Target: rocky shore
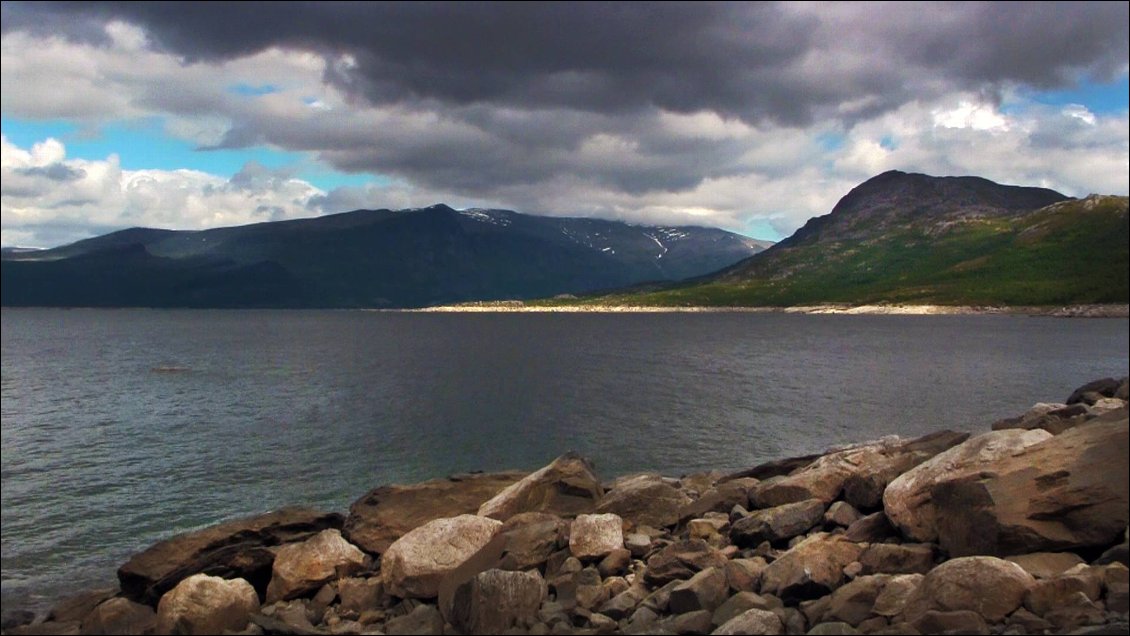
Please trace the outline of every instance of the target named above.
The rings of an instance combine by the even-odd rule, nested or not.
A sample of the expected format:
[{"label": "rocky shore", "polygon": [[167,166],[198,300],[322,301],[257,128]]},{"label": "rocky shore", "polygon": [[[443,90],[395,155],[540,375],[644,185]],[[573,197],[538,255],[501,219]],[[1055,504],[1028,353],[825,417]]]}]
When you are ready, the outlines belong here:
[{"label": "rocky shore", "polygon": [[3,632],[7,634],[883,634],[957,634],[1126,633],[1130,590],[1128,574],[1128,381],[1099,379],[1081,387],[1061,403],[1042,403],[979,434],[943,431],[916,439],[891,438],[763,464],[732,474],[712,472],[674,478],[653,474],[627,475],[603,484],[587,460],[567,453],[537,471],[463,474],[412,485],[382,485],[359,498],[346,515],[293,507],[170,538],[129,559],[118,571],[119,589],[96,590],[63,600],[42,617],[4,607]]}]

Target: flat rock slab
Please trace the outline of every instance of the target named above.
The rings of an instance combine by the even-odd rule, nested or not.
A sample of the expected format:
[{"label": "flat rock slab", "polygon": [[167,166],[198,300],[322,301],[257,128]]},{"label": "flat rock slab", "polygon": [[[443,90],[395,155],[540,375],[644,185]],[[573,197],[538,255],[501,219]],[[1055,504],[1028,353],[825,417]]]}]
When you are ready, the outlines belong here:
[{"label": "flat rock slab", "polygon": [[383,554],[391,544],[409,531],[435,519],[455,517],[464,514],[475,514],[482,504],[527,474],[523,472],[509,472],[461,475],[409,485],[391,485],[379,487],[367,493],[352,504],[343,528],[343,537],[362,549],[373,554]]},{"label": "flat rock slab", "polygon": [[270,579],[274,556],[273,547],[296,541],[302,541],[326,529],[341,528],[344,518],[339,514],[298,507],[289,507],[262,515],[227,522],[201,530],[176,536],[156,544],[134,556],[117,571],[123,596],[154,606],[160,598],[184,579],[194,574],[203,573],[228,578],[244,578],[260,591],[264,591]]}]

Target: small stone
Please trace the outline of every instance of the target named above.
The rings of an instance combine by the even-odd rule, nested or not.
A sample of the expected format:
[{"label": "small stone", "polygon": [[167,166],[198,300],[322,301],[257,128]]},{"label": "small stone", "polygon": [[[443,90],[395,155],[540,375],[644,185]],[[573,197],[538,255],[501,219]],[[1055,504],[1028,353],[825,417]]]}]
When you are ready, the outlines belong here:
[{"label": "small stone", "polygon": [[677,634],[709,634],[713,626],[711,620],[712,612],[705,610],[698,610],[676,615],[670,619],[670,624],[673,630]]},{"label": "small stone", "polygon": [[858,543],[877,543],[895,535],[896,531],[884,513],[880,511],[860,518],[849,526],[844,535],[848,540]]},{"label": "small stone", "polygon": [[842,501],[835,501],[827,510],[824,515],[824,523],[827,525],[835,525],[847,528],[864,516],[849,503]]},{"label": "small stone", "polygon": [[932,634],[956,633],[961,634],[989,634],[989,628],[984,618],[976,612],[968,610],[948,611],[929,610],[919,615],[911,624],[919,633]]},{"label": "small stone", "polygon": [[824,622],[815,625],[806,633],[810,636],[817,635],[852,635],[861,633],[856,628],[849,624],[844,622]]},{"label": "small stone", "polygon": [[876,598],[872,608],[872,613],[886,617],[893,617],[902,614],[909,599],[921,583],[925,576],[921,574],[908,574],[906,575],[895,575],[891,577]]},{"label": "small stone", "polygon": [[1052,624],[1057,630],[1065,631],[1088,625],[1098,625],[1105,622],[1105,612],[1082,592],[1076,592],[1061,599],[1059,605],[1044,614],[1043,618]]},{"label": "small stone", "polygon": [[613,550],[604,557],[597,566],[602,577],[608,577],[622,574],[626,572],[631,562],[631,553],[628,549],[620,547]]},{"label": "small stone", "polygon": [[725,563],[724,569],[729,587],[736,592],[746,591],[753,592],[759,590],[762,573],[768,564],[761,556],[749,559],[732,559]]},{"label": "small stone", "polygon": [[1052,624],[1022,607],[1018,609],[1009,616],[1006,622],[1007,625],[1020,627],[1023,633],[1031,634],[1036,633],[1040,633],[1052,628]]},{"label": "small stone", "polygon": [[715,626],[719,626],[750,609],[759,609],[770,611],[783,606],[779,599],[769,596],[762,596],[746,590],[733,595],[714,611],[712,621]]},{"label": "small stone", "polygon": [[641,558],[647,555],[651,548],[652,543],[651,539],[648,535],[640,533],[630,533],[625,538],[625,546],[630,552],[633,557],[637,558]]},{"label": "small stone", "polygon": [[819,499],[809,499],[803,501],[781,505],[751,513],[748,517],[736,521],[731,527],[730,538],[734,545],[752,547],[764,541],[774,542],[796,537],[818,524],[822,520],[825,510],[824,502]]},{"label": "small stone", "polygon": [[437,634],[443,633],[445,623],[438,609],[434,605],[422,604],[415,607],[409,614],[390,619],[385,625],[384,630],[386,634],[410,636]]},{"label": "small stone", "polygon": [[906,574],[919,573],[924,574],[934,568],[935,550],[933,544],[917,544],[909,543],[898,545],[881,543],[868,546],[860,556],[860,562],[863,566],[861,574]]},{"label": "small stone", "polygon": [[340,605],[341,609],[359,614],[369,609],[376,609],[385,598],[383,585],[379,577],[361,578],[347,577],[339,580],[338,585],[338,594],[341,600]]}]

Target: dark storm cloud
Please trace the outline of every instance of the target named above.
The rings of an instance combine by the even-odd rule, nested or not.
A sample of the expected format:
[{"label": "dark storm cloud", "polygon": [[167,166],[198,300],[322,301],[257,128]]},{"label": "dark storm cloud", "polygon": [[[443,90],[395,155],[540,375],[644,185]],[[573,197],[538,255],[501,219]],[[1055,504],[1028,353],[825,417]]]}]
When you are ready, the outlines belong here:
[{"label": "dark storm cloud", "polygon": [[[893,108],[929,89],[980,89],[1012,81],[1044,87],[1063,85],[1081,70],[1104,78],[1126,67],[1128,3],[1020,3],[779,5],[767,3],[291,3],[128,3],[4,3],[4,29],[50,31],[91,38],[90,22],[117,18],[144,26],[155,45],[190,60],[227,60],[276,46],[311,50],[328,56],[326,79],[376,104],[428,100],[455,106],[482,104],[520,108],[557,108],[606,113],[656,108],[677,112],[708,110],[750,121],[804,124],[816,117],[861,118]],[[355,64],[340,64],[343,55],[351,56]]]},{"label": "dark storm cloud", "polygon": [[61,163],[56,163],[45,166],[38,166],[14,169],[14,172],[19,175],[35,177],[42,177],[54,181],[62,182],[79,180],[86,176],[86,172],[80,168],[74,168]]}]

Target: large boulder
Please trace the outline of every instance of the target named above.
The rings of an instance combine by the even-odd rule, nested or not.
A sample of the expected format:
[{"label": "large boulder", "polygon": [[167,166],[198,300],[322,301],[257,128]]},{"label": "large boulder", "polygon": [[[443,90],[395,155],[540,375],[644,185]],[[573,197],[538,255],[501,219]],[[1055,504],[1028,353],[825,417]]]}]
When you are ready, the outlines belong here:
[{"label": "large boulder", "polygon": [[731,541],[739,547],[754,547],[765,541],[774,542],[795,537],[806,532],[822,521],[825,510],[825,503],[819,499],[810,499],[801,502],[786,504],[754,512],[749,515],[734,522],[729,532]]},{"label": "large boulder", "polygon": [[658,474],[648,473],[617,481],[615,487],[604,495],[596,509],[600,513],[613,513],[637,525],[644,525],[660,528],[674,525],[678,522],[680,509],[691,502],[691,498],[681,491],[668,483]]},{"label": "large boulder", "polygon": [[265,591],[270,579],[274,555],[272,548],[287,543],[304,540],[325,529],[342,527],[343,515],[305,508],[291,507],[253,517],[236,520],[181,535],[162,541],[135,555],[117,571],[123,596],[152,606],[167,592],[188,576],[201,573],[228,578],[244,578],[260,591]]},{"label": "large boulder", "polygon": [[904,613],[907,621],[913,623],[929,611],[973,611],[991,623],[999,622],[1021,606],[1029,589],[1035,584],[1035,579],[1016,564],[993,557],[976,556],[952,559],[940,565],[929,572],[906,602]]},{"label": "large boulder", "polygon": [[458,587],[453,596],[449,615],[444,617],[464,634],[500,634],[519,623],[527,623],[536,618],[538,609],[546,596],[546,583],[537,571],[519,572],[492,569],[480,573]]},{"label": "large boulder", "polygon": [[527,474],[522,472],[502,472],[487,474],[466,474],[409,485],[390,485],[377,488],[367,493],[352,504],[343,528],[343,537],[362,549],[373,554],[383,554],[393,542],[409,531],[435,519],[455,517],[464,514],[475,514],[482,504]]},{"label": "large boulder", "polygon": [[403,535],[386,550],[381,560],[381,578],[387,593],[403,598],[430,598],[438,596],[441,581],[489,543],[494,536],[500,532],[503,524],[496,520],[474,515],[461,515],[456,517],[433,520]]},{"label": "large boulder", "polygon": [[1001,556],[1042,551],[1109,546],[1119,540],[1130,519],[1130,430],[1127,419],[1118,422],[1090,423],[1077,427],[984,466],[979,474],[965,473],[950,475],[934,484],[929,493],[935,510],[938,544],[952,556],[983,555]]},{"label": "large boulder", "polygon": [[753,489],[750,497],[758,507],[771,507],[816,498],[829,505],[843,493],[845,500],[857,508],[868,509],[876,507],[887,484],[897,476],[935,455],[965,440],[969,435],[950,431],[943,431],[915,439],[907,440],[893,437],[828,453],[789,475],[766,480]]},{"label": "large boulder", "polygon": [[978,475],[995,461],[1051,438],[1051,434],[1042,430],[1010,429],[990,432],[970,439],[933,457],[904,473],[889,484],[883,494],[884,511],[888,519],[909,539],[920,542],[933,542],[937,540],[936,511],[931,491],[937,483],[963,475]]},{"label": "large boulder", "polygon": [[847,540],[841,535],[817,533],[800,542],[766,567],[762,574],[761,591],[778,597],[788,602],[819,598],[838,588],[845,580],[844,567],[859,559],[863,546]]},{"label": "large boulder", "polygon": [[266,602],[271,603],[282,600],[288,600],[316,590],[329,581],[356,573],[366,566],[366,556],[361,550],[344,539],[338,529],[325,530],[304,542],[289,544],[279,550],[273,565],[272,578],[266,592]]},{"label": "large boulder", "polygon": [[259,610],[259,599],[254,589],[245,579],[230,580],[198,573],[183,580],[159,600],[157,611],[157,632],[161,634],[220,634],[226,631],[236,632],[243,631],[248,625],[251,615]]},{"label": "large boulder", "polygon": [[557,458],[548,465],[506,487],[479,507],[477,514],[504,521],[517,514],[524,512],[544,512],[566,517],[570,517],[594,511],[603,494],[603,489],[589,462],[575,453],[570,452]]}]

